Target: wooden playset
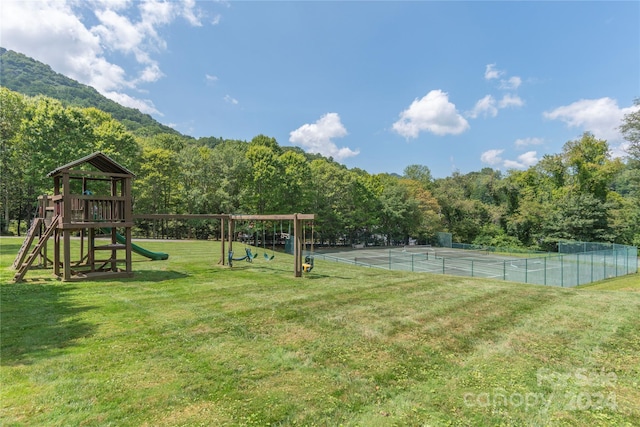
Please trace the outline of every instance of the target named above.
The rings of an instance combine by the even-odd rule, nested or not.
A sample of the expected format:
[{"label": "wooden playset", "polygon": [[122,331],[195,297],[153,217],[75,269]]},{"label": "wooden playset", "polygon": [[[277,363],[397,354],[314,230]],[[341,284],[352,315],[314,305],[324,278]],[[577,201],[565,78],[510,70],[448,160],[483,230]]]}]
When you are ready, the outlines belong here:
[{"label": "wooden playset", "polygon": [[[240,215],[228,214],[162,214],[134,215],[131,189],[134,174],[101,152],[97,152],[57,168],[48,174],[54,181],[53,195],[39,196],[37,216],[32,222],[13,264],[15,271],[14,282],[21,281],[38,258],[38,265],[46,268],[49,264],[53,264],[53,274],[62,281],[69,281],[108,278],[132,277],[132,251],[154,260],[168,259],[168,254],[148,251],[132,242],[132,229],[135,219],[217,219],[221,221],[221,255],[219,263],[225,265],[225,220],[228,227],[228,250],[231,255],[235,221],[272,221],[285,220],[292,221],[294,226],[294,277],[300,277],[303,271],[308,272],[313,265],[313,258],[307,255],[303,264],[302,257],[304,242],[303,221],[315,220],[315,214]],[[53,261],[48,257],[47,242],[53,236]],[[96,236],[106,237],[106,244],[96,244]],[[79,257],[72,260],[72,234],[74,251],[79,250]]]}]

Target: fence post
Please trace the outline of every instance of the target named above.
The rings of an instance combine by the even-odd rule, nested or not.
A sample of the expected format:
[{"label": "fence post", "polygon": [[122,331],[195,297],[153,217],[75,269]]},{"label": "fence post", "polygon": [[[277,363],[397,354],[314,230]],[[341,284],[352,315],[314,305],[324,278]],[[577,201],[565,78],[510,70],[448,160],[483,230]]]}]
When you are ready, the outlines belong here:
[{"label": "fence post", "polygon": [[577,254],[576,255],[576,285],[580,285],[580,268],[579,259],[580,253],[579,253]]},{"label": "fence post", "polygon": [[445,259],[446,258],[442,257],[442,274],[445,274]]},{"label": "fence post", "polygon": [[561,270],[561,287],[564,287],[564,283],[563,278],[564,274],[563,273],[563,258],[564,257],[560,256],[560,261],[561,267],[560,272]]},{"label": "fence post", "polygon": [[544,259],[544,285],[548,284],[547,283],[547,256],[545,256]]},{"label": "fence post", "polygon": [[528,258],[525,258],[525,283],[528,283]]},{"label": "fence post", "polygon": [[506,280],[506,261],[503,261],[503,280]]},{"label": "fence post", "polygon": [[474,277],[474,262],[475,261],[471,260],[471,277]]}]

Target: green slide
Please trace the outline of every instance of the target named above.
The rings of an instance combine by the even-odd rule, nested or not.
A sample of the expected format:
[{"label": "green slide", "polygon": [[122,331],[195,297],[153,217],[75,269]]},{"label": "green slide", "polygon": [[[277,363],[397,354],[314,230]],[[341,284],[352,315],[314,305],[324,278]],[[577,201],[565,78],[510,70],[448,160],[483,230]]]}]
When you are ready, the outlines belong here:
[{"label": "green slide", "polygon": [[[133,252],[148,258],[152,260],[164,260],[168,259],[169,255],[165,253],[159,252],[153,252],[139,246],[133,243],[132,244],[132,248]],[[118,233],[116,233],[116,241],[122,244],[126,244],[126,240],[125,237]],[[109,233],[112,231],[109,229],[101,229],[105,233]]]}]

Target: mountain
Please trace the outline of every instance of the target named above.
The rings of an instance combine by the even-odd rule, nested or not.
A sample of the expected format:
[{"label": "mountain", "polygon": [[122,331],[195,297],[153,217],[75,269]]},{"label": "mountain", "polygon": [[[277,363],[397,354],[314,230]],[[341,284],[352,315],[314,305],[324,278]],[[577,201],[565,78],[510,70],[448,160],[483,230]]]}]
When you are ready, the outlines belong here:
[{"label": "mountain", "polygon": [[49,66],[19,53],[0,47],[0,85],[14,91],[30,96],[43,95],[60,100],[63,104],[81,107],[94,107],[111,114],[116,119],[121,122],[132,132],[139,135],[152,135],[160,133],[169,133],[180,135],[177,131],[158,122],[149,115],[143,113],[136,109],[125,107],[103,96],[93,88],[78,82],[52,70]]}]

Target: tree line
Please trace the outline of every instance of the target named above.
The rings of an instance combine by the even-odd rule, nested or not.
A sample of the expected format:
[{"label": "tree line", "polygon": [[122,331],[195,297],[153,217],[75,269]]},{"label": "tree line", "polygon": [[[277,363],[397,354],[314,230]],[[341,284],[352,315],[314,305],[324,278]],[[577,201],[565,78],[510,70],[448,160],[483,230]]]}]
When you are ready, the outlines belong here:
[{"label": "tree line", "polygon": [[[0,212],[2,232],[7,233],[10,221],[23,226],[33,217],[38,195],[52,192],[52,184],[46,174],[59,166],[100,150],[136,174],[133,188],[135,213],[244,213],[265,214],[302,212],[317,214],[313,232],[318,243],[405,244],[412,238],[423,244],[434,242],[438,231],[451,232],[456,242],[550,250],[561,240],[598,241],[640,245],[640,112],[626,115],[620,128],[630,144],[628,158],[614,158],[610,155],[608,143],[588,133],[565,144],[561,153],[544,156],[536,165],[524,170],[510,170],[505,173],[489,168],[465,174],[455,173],[445,178],[433,178],[427,165],[408,165],[401,176],[393,174],[372,174],[357,168],[349,169],[330,158],[306,153],[298,147],[282,147],[273,137],[258,135],[249,142],[212,137],[196,139],[175,133],[160,133],[148,136],[131,133],[124,124],[99,109],[64,105],[58,100],[44,96],[29,97],[2,87],[0,91],[0,131],[2,140],[0,150],[2,173]],[[167,233],[178,234],[179,223],[163,224]],[[137,227],[148,232],[151,225],[142,223]],[[211,234],[214,230],[203,230],[202,237]]]}]

